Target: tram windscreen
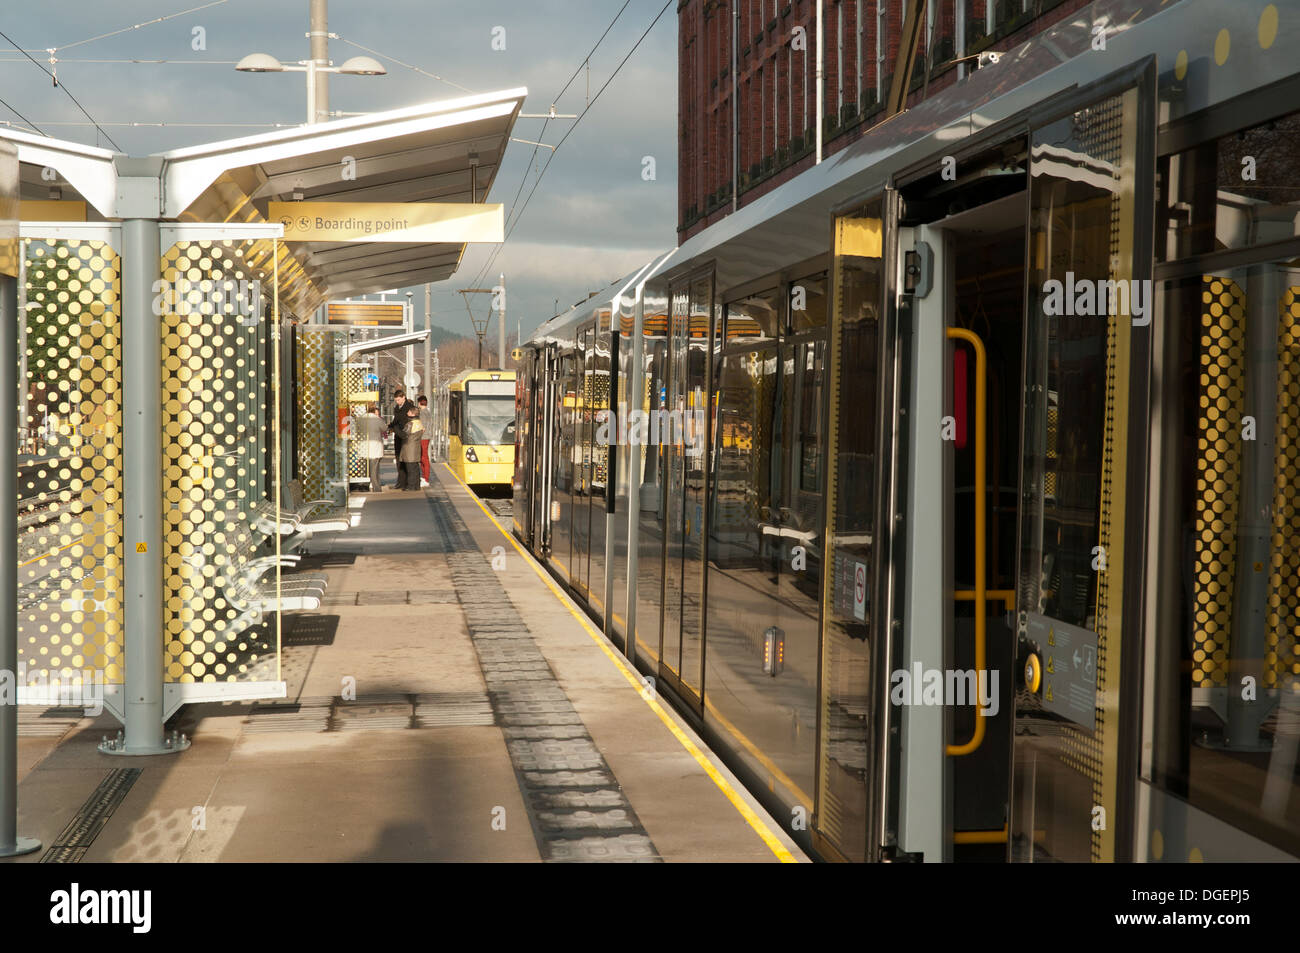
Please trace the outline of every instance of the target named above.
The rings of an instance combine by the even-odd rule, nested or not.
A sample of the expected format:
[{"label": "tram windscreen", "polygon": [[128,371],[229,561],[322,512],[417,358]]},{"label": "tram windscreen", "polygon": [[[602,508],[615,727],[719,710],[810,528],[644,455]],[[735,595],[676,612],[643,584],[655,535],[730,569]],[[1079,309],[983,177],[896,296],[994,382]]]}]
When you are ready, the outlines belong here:
[{"label": "tram windscreen", "polygon": [[465,418],[462,442],[467,445],[513,445],[515,438],[515,383],[511,381],[469,381],[466,385]]}]

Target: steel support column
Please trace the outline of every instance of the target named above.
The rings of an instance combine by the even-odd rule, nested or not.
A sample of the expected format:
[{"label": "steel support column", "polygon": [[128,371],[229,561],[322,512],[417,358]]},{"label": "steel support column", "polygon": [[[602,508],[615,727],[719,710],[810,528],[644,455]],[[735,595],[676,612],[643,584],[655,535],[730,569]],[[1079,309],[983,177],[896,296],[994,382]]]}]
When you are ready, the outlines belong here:
[{"label": "steel support column", "polygon": [[188,742],[164,737],[163,694],[162,433],[162,378],[160,321],[152,308],[154,282],[161,279],[161,241],[159,221],[134,218],[122,222],[122,265],[123,515],[123,588],[125,683],[123,689],[123,736],[100,745],[105,754],[144,755],[176,752],[188,746]]},{"label": "steel support column", "polygon": [[21,383],[18,378],[17,330],[20,317],[17,278],[0,276],[0,858],[33,852],[41,846],[38,840],[17,835],[17,580],[17,394]]}]

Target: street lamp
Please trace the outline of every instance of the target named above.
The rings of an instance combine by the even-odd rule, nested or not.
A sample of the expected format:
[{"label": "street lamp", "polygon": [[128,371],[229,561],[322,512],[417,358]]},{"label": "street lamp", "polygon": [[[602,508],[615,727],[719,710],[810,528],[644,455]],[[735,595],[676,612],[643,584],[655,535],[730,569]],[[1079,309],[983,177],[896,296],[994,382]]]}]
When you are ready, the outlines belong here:
[{"label": "street lamp", "polygon": [[298,61],[296,65],[283,63],[266,53],[252,53],[242,58],[235,67],[237,71],[257,73],[293,71],[306,73],[308,121],[312,125],[318,121],[316,76],[320,73],[335,73],[366,76],[386,75],[387,71],[377,60],[367,56],[356,56],[344,61],[341,66],[321,65],[314,59]]}]

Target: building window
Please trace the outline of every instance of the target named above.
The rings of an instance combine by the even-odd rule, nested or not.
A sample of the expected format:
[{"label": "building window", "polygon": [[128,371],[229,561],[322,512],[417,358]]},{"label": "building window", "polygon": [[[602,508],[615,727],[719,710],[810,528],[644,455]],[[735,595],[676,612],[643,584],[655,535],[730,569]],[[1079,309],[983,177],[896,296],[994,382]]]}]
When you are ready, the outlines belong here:
[{"label": "building window", "polygon": [[844,58],[844,45],[843,41],[844,23],[844,5],[841,1],[836,7],[836,25],[837,55],[836,59],[837,71],[837,110],[836,114],[837,120],[842,113],[843,99],[844,70],[843,66]]},{"label": "building window", "polygon": [[857,73],[855,84],[856,94],[860,112],[865,98],[865,71],[863,67],[863,33],[862,0],[856,0],[855,7],[855,26],[856,44],[855,51],[856,55],[855,66]]},{"label": "building window", "polygon": [[787,142],[791,141],[795,136],[793,116],[793,75],[794,71],[793,64],[793,51],[792,47],[787,47]]},{"label": "building window", "polygon": [[780,137],[779,132],[779,66],[780,52],[779,47],[774,56],[773,85],[772,107],[773,111],[773,152],[775,153],[779,146]]},{"label": "building window", "polygon": [[808,118],[808,52],[806,50],[802,52],[801,58],[803,61],[803,77],[802,130],[806,134],[809,127]]}]

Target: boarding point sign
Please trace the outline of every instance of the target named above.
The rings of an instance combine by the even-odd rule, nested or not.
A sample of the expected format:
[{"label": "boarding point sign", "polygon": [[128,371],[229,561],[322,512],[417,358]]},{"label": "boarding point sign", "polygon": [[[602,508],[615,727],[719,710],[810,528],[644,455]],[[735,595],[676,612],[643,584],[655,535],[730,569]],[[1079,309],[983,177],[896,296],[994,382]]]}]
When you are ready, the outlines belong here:
[{"label": "boarding point sign", "polygon": [[365,203],[343,202],[269,202],[269,219],[283,225],[285,241],[436,243],[498,242],[504,241],[504,216],[502,203]]}]

